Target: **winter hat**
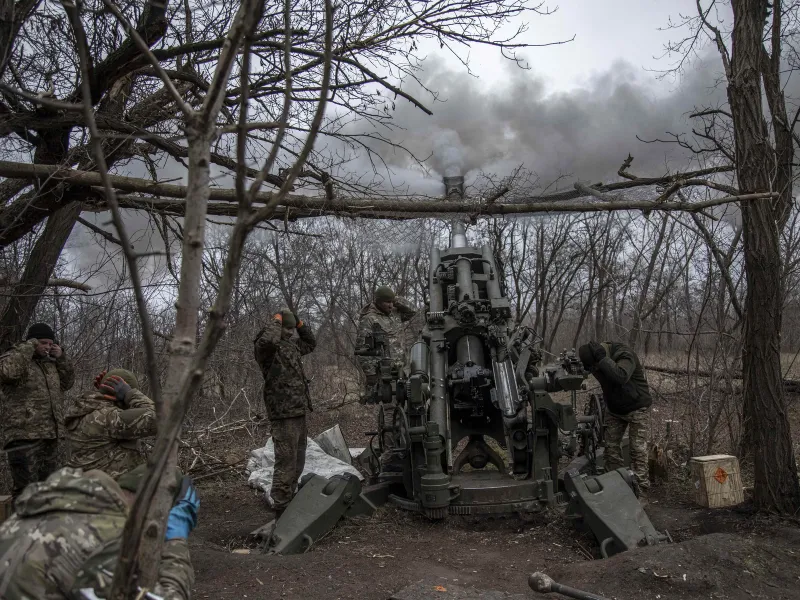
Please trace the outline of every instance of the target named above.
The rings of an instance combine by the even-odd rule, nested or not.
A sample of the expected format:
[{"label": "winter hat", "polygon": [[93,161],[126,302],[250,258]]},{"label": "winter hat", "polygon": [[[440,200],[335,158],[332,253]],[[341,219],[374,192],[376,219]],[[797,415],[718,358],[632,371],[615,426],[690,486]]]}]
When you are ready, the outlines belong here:
[{"label": "winter hat", "polygon": [[139,385],[137,377],[130,371],[122,368],[116,368],[107,372],[100,383],[101,385],[112,376],[117,376],[121,378],[133,389],[139,389]]},{"label": "winter hat", "polygon": [[[123,489],[131,492],[136,493],[148,470],[147,464],[142,464],[130,471],[120,474],[116,479],[117,484]],[[177,490],[180,490],[183,474],[179,469],[175,468],[174,476]]]},{"label": "winter hat", "polygon": [[393,302],[395,299],[395,294],[393,290],[389,287],[384,285],[377,288],[374,293],[374,302],[378,303],[383,302]]},{"label": "winter hat", "polygon": [[297,321],[293,312],[289,308],[285,308],[281,310],[282,324],[284,328],[290,329],[294,329],[297,325]]},{"label": "winter hat", "polygon": [[26,338],[28,340],[33,338],[38,339],[47,339],[55,341],[55,335],[53,330],[47,323],[35,323],[29,327]]}]

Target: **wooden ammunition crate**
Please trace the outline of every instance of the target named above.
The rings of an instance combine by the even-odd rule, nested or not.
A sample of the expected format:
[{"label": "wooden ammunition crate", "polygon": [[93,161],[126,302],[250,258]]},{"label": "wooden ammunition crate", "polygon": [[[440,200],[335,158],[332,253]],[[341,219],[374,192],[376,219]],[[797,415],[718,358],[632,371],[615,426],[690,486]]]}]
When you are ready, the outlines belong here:
[{"label": "wooden ammunition crate", "polygon": [[711,455],[690,458],[691,480],[695,488],[695,501],[701,506],[711,508],[734,506],[744,501],[743,490],[740,472],[738,458],[730,455]]}]

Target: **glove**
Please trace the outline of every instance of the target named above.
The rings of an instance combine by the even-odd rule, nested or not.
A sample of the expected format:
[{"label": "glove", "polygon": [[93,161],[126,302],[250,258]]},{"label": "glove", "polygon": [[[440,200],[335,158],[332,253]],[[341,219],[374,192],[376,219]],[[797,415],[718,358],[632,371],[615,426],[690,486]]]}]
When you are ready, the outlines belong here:
[{"label": "glove", "polygon": [[107,373],[107,370],[103,370],[100,374],[95,377],[94,382],[94,386],[96,389],[100,389],[100,385],[102,381]]},{"label": "glove", "polygon": [[170,511],[167,523],[166,535],[165,537],[167,541],[175,539],[187,539],[190,533],[197,525],[200,502],[196,489],[191,478],[185,475],[178,495],[178,499],[173,507]]},{"label": "glove", "polygon": [[589,347],[594,359],[595,364],[600,362],[604,358],[606,358],[607,354],[603,346],[599,343],[595,341],[589,341]]},{"label": "glove", "polygon": [[131,390],[131,386],[120,377],[113,374],[112,376],[107,378],[105,382],[97,388],[103,393],[106,398],[115,400],[123,404],[125,404],[127,397]]}]

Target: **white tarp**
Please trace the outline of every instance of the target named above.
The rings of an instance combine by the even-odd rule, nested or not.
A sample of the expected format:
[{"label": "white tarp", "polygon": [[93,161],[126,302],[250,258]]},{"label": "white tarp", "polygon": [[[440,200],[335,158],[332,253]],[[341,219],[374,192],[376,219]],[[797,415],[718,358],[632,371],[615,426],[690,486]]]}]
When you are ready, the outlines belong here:
[{"label": "white tarp", "polygon": [[[275,460],[273,440],[271,436],[264,447],[253,450],[247,464],[247,470],[250,474],[248,482],[251,487],[263,490],[271,505],[270,491],[273,477]],[[301,476],[311,473],[325,477],[330,477],[337,474],[351,473],[363,480],[363,477],[357,469],[329,455],[312,439],[308,437],[305,466]]]}]

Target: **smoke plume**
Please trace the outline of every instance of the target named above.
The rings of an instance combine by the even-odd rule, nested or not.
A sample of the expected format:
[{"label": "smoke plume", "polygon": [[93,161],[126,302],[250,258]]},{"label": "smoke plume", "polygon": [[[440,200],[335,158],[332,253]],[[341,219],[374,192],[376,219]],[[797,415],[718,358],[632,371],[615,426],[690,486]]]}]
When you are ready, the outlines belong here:
[{"label": "smoke plume", "polygon": [[479,79],[463,71],[451,71],[435,58],[427,60],[421,84],[437,92],[441,101],[431,103],[420,85],[411,85],[406,90],[428,105],[435,113],[430,117],[408,103],[398,103],[393,117],[401,128],[391,136],[394,143],[404,146],[416,157],[428,157],[424,166],[436,172],[423,175],[412,157],[387,146],[372,146],[392,169],[403,175],[412,191],[430,190],[430,180],[464,173],[473,182],[478,172],[506,175],[521,165],[538,174],[542,186],[558,181],[561,188],[576,180],[594,182],[613,178],[628,153],[634,156],[633,172],[655,176],[673,169],[685,169],[692,154],[675,143],[644,143],[653,140],[675,140],[671,135],[692,131],[688,116],[694,108],[724,102],[724,87],[716,85],[721,65],[716,55],[710,52],[679,81],[659,82],[655,75],[620,61],[569,91],[551,91],[535,70],[523,70],[512,64],[504,64],[505,85],[488,87]]}]

